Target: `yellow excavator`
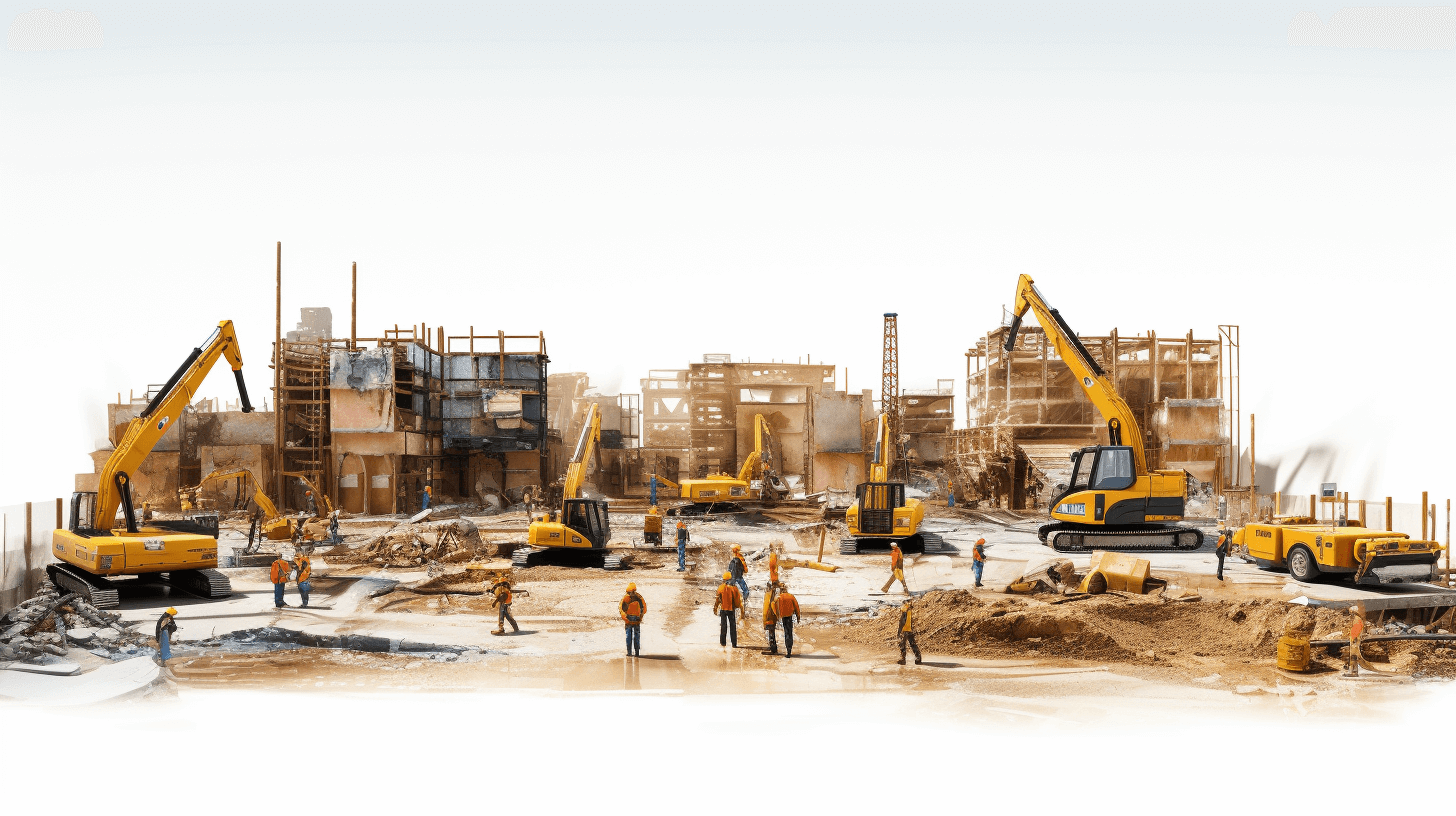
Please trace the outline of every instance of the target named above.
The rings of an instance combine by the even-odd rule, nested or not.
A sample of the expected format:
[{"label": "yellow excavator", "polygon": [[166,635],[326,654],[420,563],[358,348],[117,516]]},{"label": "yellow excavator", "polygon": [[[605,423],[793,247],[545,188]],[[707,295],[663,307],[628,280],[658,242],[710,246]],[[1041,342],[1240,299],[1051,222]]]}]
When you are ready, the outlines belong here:
[{"label": "yellow excavator", "polygon": [[720,472],[702,478],[685,479],[679,484],[656,474],[652,477],[661,485],[678,490],[680,498],[689,500],[693,504],[676,509],[675,514],[701,514],[733,508],[746,502],[760,502],[777,501],[789,493],[788,485],[779,477],[775,468],[771,446],[774,440],[771,426],[762,414],[756,414],[754,421],[755,447],[746,458],[737,475]]},{"label": "yellow excavator", "polygon": [[903,550],[912,552],[939,551],[942,542],[939,537],[922,533],[920,527],[926,513],[920,499],[906,497],[906,483],[890,481],[889,476],[893,455],[888,413],[882,412],[878,418],[876,436],[868,481],[857,486],[855,501],[845,513],[850,537],[840,541],[840,554],[855,554],[868,549],[887,549],[891,543],[898,543]]},{"label": "yellow excavator", "polygon": [[600,408],[593,402],[564,479],[561,508],[535,517],[528,527],[527,546],[515,550],[512,555],[513,566],[524,568],[540,563],[549,552],[577,553],[587,566],[621,569],[621,557],[610,553],[607,548],[611,532],[607,501],[583,497],[583,489],[589,460],[595,457],[600,471]]},{"label": "yellow excavator", "polygon": [[[201,491],[209,483],[238,478],[250,481],[253,489],[251,500],[263,514],[261,534],[269,540],[277,541],[293,539],[298,522],[297,518],[280,514],[272,502],[263,491],[260,482],[250,469],[243,468],[212,471],[196,485],[178,490],[179,500],[184,513],[198,505]],[[323,515],[304,519],[305,522],[326,518],[334,512],[331,501],[302,473],[286,473],[285,475],[296,478],[321,501],[320,507],[324,510]]]},{"label": "yellow excavator", "polygon": [[[70,503],[68,527],[53,533],[53,553],[60,563],[46,567],[52,582],[64,592],[78,592],[96,607],[115,607],[119,602],[120,575],[164,579],[168,585],[205,598],[221,598],[231,595],[230,581],[216,569],[218,548],[216,517],[179,521],[151,521],[140,525],[131,490],[131,476],[166,432],[176,422],[215,363],[225,357],[233,370],[244,413],[253,411],[242,375],[242,358],[232,322],[224,320],[202,346],[195,349],[137,417],[133,419],[100,472],[97,492],[74,492]],[[123,516],[119,527],[116,515],[119,507]]]},{"label": "yellow excavator", "polygon": [[1069,485],[1049,503],[1051,522],[1038,528],[1041,541],[1062,552],[1101,550],[1116,551],[1196,550],[1203,542],[1203,534],[1198,528],[1179,524],[1184,515],[1189,475],[1183,470],[1148,470],[1142,434],[1128,403],[1115,391],[1115,386],[1056,309],[1050,306],[1027,275],[1019,276],[1013,318],[1004,348],[1009,353],[1013,350],[1020,323],[1027,311],[1033,312],[1060,359],[1066,364],[1107,423],[1109,445],[1085,447],[1071,454],[1072,476]]}]

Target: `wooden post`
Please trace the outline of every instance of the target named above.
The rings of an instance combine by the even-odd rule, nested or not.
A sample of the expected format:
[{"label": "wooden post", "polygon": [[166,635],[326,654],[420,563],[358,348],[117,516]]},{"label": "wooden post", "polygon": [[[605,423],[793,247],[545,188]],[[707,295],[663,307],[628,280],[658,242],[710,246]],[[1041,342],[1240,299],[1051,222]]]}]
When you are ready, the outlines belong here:
[{"label": "wooden post", "polygon": [[32,534],[33,508],[31,502],[25,502],[24,556],[24,562],[25,572],[22,579],[21,586],[22,594],[20,600],[27,600],[33,596],[38,588],[34,584],[32,578],[32,572],[34,568],[32,556]]},{"label": "wooden post", "polygon": [[1387,496],[1385,500],[1385,531],[1393,531],[1393,504],[1392,497]]},{"label": "wooden post", "polygon": [[1422,511],[1422,515],[1421,540],[1428,540],[1427,518],[1428,496],[1428,492],[1423,490],[1421,503]]},{"label": "wooden post", "polygon": [[1048,337],[1043,330],[1041,344],[1041,377],[1042,385],[1038,416],[1038,420],[1041,424],[1046,422],[1046,416],[1048,396]]},{"label": "wooden post", "polygon": [[1149,331],[1149,344],[1152,382],[1152,397],[1151,402],[1155,404],[1161,400],[1160,387],[1160,364],[1156,332]]},{"label": "wooden post", "polygon": [[1250,419],[1250,478],[1249,483],[1251,490],[1251,499],[1256,500],[1257,494],[1257,490],[1255,432],[1255,415],[1251,412]]},{"label": "wooden post", "polygon": [[1447,516],[1445,540],[1445,551],[1446,569],[1448,570],[1447,583],[1449,583],[1449,571],[1451,567],[1451,554],[1450,550],[1451,544],[1450,532],[1451,520],[1451,501],[1448,497],[1446,501],[1446,508]]},{"label": "wooden post", "polygon": [[275,430],[275,461],[274,500],[279,510],[287,510],[283,493],[284,450],[285,446],[283,427],[284,406],[282,398],[281,315],[281,241],[277,242],[275,300],[274,392]]},{"label": "wooden post", "polygon": [[1192,365],[1193,343],[1193,332],[1190,328],[1186,337],[1185,344],[1185,399],[1194,399],[1193,388],[1193,369]]},{"label": "wooden post", "polygon": [[351,329],[350,348],[353,349],[357,348],[357,262],[353,262],[352,266],[351,321]]},{"label": "wooden post", "polygon": [[827,534],[827,525],[823,525],[821,528],[821,534],[817,561],[822,563],[823,550]]},{"label": "wooden post", "polygon": [[1309,497],[1311,518],[1316,521],[1321,520],[1319,515],[1316,495],[1312,494]]},{"label": "wooden post", "polygon": [[1274,493],[1273,509],[1273,513],[1276,517],[1282,513],[1282,494],[1279,490]]},{"label": "wooden post", "polygon": [[1366,500],[1362,499],[1358,501],[1359,521],[1359,526],[1364,529],[1367,525]]}]

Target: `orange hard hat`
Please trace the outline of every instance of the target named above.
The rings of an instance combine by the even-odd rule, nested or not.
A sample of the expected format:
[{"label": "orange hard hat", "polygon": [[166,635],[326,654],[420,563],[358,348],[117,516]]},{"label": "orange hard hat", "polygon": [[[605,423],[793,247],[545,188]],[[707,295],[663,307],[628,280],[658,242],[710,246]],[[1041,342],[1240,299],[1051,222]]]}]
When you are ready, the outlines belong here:
[{"label": "orange hard hat", "polygon": [[984,538],[979,538],[977,542],[975,543],[980,544],[985,544],[986,542]]},{"label": "orange hard hat", "polygon": [[731,580],[732,577],[730,572],[724,571],[722,578],[726,581]]}]

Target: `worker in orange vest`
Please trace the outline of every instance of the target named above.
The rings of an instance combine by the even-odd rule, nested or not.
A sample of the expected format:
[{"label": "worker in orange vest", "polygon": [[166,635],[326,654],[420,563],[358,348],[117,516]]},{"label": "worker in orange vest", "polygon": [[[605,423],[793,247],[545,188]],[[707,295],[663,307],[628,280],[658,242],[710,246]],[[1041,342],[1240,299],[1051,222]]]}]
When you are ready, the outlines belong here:
[{"label": "worker in orange vest", "polygon": [[619,611],[626,630],[626,636],[627,656],[633,656],[635,642],[635,654],[640,657],[640,626],[647,609],[645,599],[639,594],[635,583],[629,583],[624,596],[619,606]]},{"label": "worker in orange vest", "polygon": [[274,587],[275,608],[288,607],[283,598],[286,584],[290,579],[293,568],[291,563],[280,553],[270,567],[270,580]]},{"label": "worker in orange vest", "polygon": [[1361,659],[1360,650],[1361,643],[1365,629],[1365,621],[1357,606],[1351,606],[1349,611],[1353,618],[1349,638],[1349,645],[1344,666],[1343,675],[1348,676],[1358,676],[1359,663]]},{"label": "worker in orange vest", "polygon": [[907,598],[903,603],[898,632],[898,641],[901,655],[896,664],[905,665],[907,646],[915,654],[915,664],[920,665],[922,661],[922,657],[914,636],[913,605],[911,599]]},{"label": "worker in orange vest", "polygon": [[301,600],[301,607],[308,607],[311,585],[310,581],[311,573],[311,559],[301,548],[296,554],[292,567]]},{"label": "worker in orange vest", "polygon": [[309,517],[315,517],[317,514],[317,503],[311,490],[307,490],[305,493],[306,503],[306,509]]},{"label": "worker in orange vest", "polygon": [[734,612],[742,609],[743,605],[742,596],[738,588],[733,582],[731,573],[724,571],[722,578],[722,582],[716,591],[713,611],[720,616],[720,645],[726,648],[730,637],[734,648],[736,648],[736,622],[734,618]]},{"label": "worker in orange vest", "polygon": [[766,655],[777,654],[776,630],[778,618],[775,587],[771,584],[764,600],[762,613],[767,647],[762,653]]},{"label": "worker in orange vest", "polygon": [[986,559],[986,542],[984,538],[979,538],[972,549],[972,563],[975,580],[975,587],[982,587],[982,576]]},{"label": "worker in orange vest", "polygon": [[776,600],[777,613],[784,630],[785,652],[786,658],[792,658],[793,634],[793,627],[800,617],[800,608],[796,598],[787,589],[784,585],[779,584]]},{"label": "worker in orange vest", "polygon": [[510,612],[510,606],[513,601],[513,594],[510,579],[505,577],[490,589],[494,596],[492,607],[499,606],[498,621],[498,628],[491,633],[495,635],[503,635],[505,623],[509,622],[512,627],[512,634],[519,633],[519,627]]},{"label": "worker in orange vest", "polygon": [[430,508],[432,494],[432,490],[430,486],[426,485],[423,490],[421,496],[422,510],[426,510]]},{"label": "worker in orange vest", "polygon": [[[749,591],[746,581],[747,564],[741,552],[741,545],[733,543],[731,556],[728,565],[728,570],[731,574],[732,579],[737,585],[741,593],[742,601],[745,605],[749,597]],[[746,608],[744,614],[744,621],[746,624]]]},{"label": "worker in orange vest", "polygon": [[676,540],[678,560],[678,572],[685,571],[685,556],[686,548],[689,538],[689,532],[684,521],[678,520],[676,527]]},{"label": "worker in orange vest", "polygon": [[890,577],[882,588],[882,593],[887,593],[896,580],[900,581],[904,590],[908,595],[909,591],[903,572],[904,556],[897,543],[892,543],[890,552],[892,573]]}]

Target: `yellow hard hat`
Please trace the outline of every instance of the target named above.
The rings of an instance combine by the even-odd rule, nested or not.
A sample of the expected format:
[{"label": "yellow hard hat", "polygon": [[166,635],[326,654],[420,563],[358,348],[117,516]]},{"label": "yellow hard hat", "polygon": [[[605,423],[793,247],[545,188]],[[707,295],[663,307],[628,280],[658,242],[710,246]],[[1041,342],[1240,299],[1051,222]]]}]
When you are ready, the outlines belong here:
[{"label": "yellow hard hat", "polygon": [[637,588],[635,583],[629,583],[627,587],[627,591],[630,592],[635,591]]},{"label": "yellow hard hat", "polygon": [[740,545],[736,543],[732,545],[732,550],[736,551],[740,551],[741,550],[741,546]]},{"label": "yellow hard hat", "polygon": [[177,613],[177,609],[170,607],[165,610],[166,614],[173,615],[175,616]]},{"label": "yellow hard hat", "polygon": [[722,576],[723,580],[727,581],[732,579],[731,572],[725,571]]}]

